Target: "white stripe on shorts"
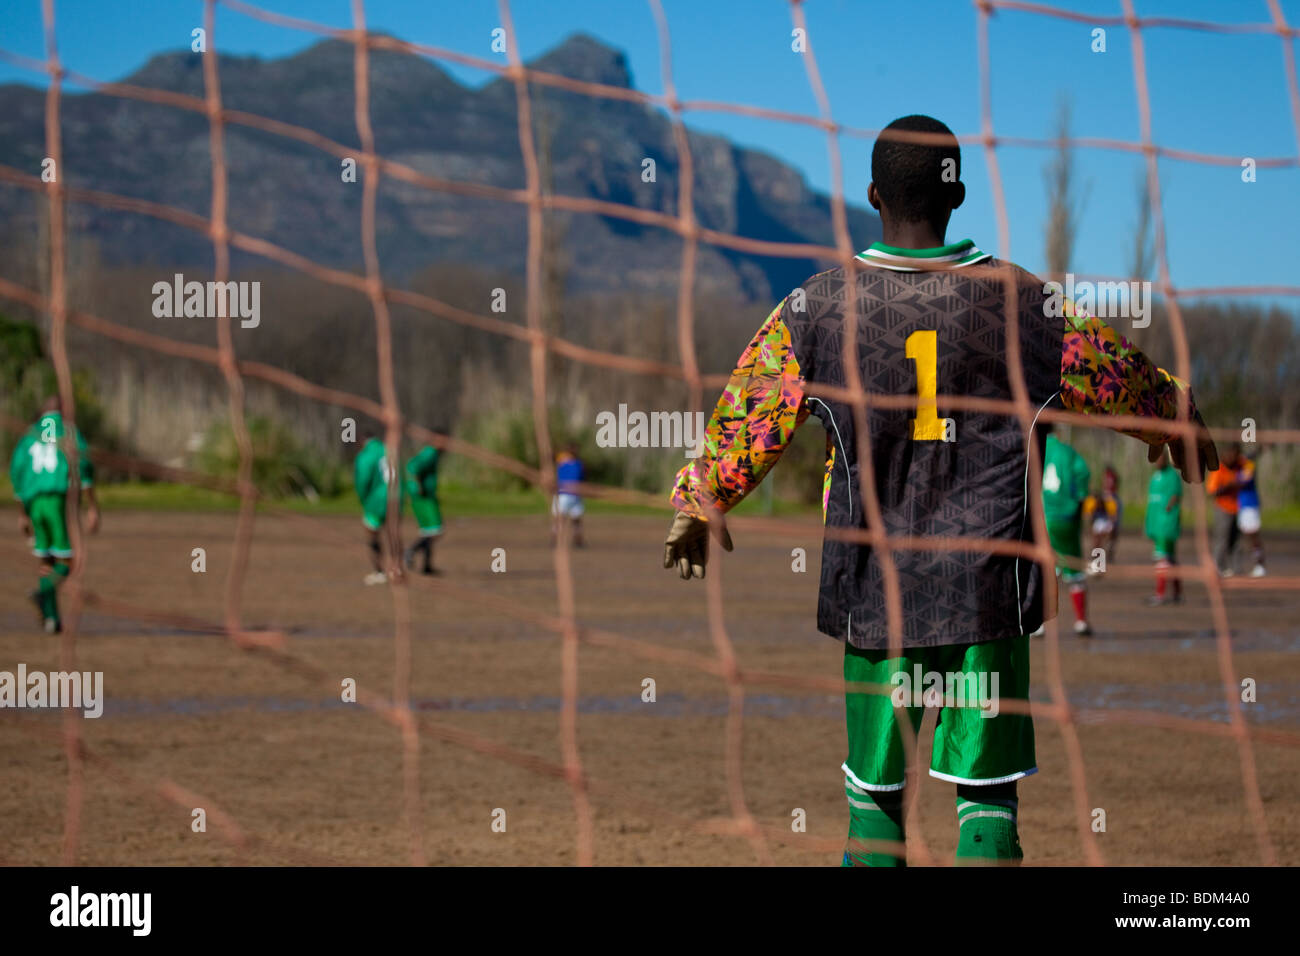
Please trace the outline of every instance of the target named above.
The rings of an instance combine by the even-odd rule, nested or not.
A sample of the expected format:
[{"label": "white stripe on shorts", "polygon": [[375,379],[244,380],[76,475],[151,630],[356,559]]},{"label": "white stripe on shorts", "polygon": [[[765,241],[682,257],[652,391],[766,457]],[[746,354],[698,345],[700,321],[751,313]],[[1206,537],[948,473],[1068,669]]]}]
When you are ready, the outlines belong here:
[{"label": "white stripe on shorts", "polygon": [[960,819],[959,826],[964,826],[967,821],[979,818],[1000,818],[1009,820],[1015,823],[1015,815],[1013,814],[1001,811],[981,811],[968,814]]}]

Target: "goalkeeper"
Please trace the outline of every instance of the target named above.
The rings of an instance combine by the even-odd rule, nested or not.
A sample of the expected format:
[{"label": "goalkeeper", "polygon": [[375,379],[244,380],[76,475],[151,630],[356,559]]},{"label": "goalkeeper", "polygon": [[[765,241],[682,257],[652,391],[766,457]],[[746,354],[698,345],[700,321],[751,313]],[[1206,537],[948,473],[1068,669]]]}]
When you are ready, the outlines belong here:
[{"label": "goalkeeper", "polygon": [[[1149,444],[1153,460],[1167,447],[1186,478],[1198,480],[1218,459],[1187,389],[1104,323],[1077,310],[1028,273],[979,250],[971,241],[946,242],[948,218],[964,199],[958,142],[945,125],[927,116],[907,116],[892,123],[874,145],[868,201],[879,211],[884,238],[859,254],[850,275],[841,267],[813,276],[776,306],[745,349],[707,427],[702,454],[681,470],[670,498],[677,511],[666,542],[664,564],[687,578],[704,576],[710,536],[731,551],[724,515],[756,487],[809,415],[816,416],[828,432],[822,502],[825,526],[817,625],[820,632],[844,642],[848,755],[842,766],[851,818],[844,865],[904,865],[905,728],[915,735],[923,710],[909,705],[905,722],[887,695],[860,692],[851,685],[898,683],[916,669],[985,679],[1006,697],[1026,699],[1029,685],[1029,633],[1055,614],[1039,562],[997,550],[893,549],[891,579],[877,549],[845,535],[870,531],[900,538],[965,536],[1032,546],[1035,536],[1029,510],[1030,469],[1042,469],[1042,436],[1032,443],[1015,412],[955,409],[942,419],[940,393],[1011,402],[1017,380],[1038,415],[1050,406],[1092,416],[1129,415],[1174,420],[1182,400],[1197,429],[1196,453],[1188,460],[1183,437],[1154,423],[1130,434]],[[938,715],[930,774],[956,785],[959,863],[1014,863],[1022,858],[1017,823],[1017,781],[1037,771],[1029,714],[948,705]],[[902,408],[874,401],[856,411],[843,390],[856,378],[867,393],[906,396],[915,401]],[[901,603],[901,647],[885,612],[888,584],[896,584]],[[869,527],[863,506],[864,481],[880,505],[881,525]],[[846,323],[855,322],[853,369],[845,368]]]}]

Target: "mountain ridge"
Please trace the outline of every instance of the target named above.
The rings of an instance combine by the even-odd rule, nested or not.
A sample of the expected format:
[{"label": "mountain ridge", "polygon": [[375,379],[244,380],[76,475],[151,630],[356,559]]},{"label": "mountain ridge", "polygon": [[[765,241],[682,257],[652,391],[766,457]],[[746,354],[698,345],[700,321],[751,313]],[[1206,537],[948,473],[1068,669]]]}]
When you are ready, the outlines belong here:
[{"label": "mountain ridge", "polygon": [[[369,51],[371,117],[378,152],[428,175],[513,189],[524,188],[513,81],[498,76],[477,87],[466,86],[430,59],[390,50]],[[530,95],[548,186],[559,194],[618,202],[676,217],[680,169],[669,117],[659,108],[532,84]],[[211,179],[207,119],[196,112],[92,92],[65,95],[61,108],[66,183],[172,205],[207,217]],[[225,127],[230,226],[331,267],[359,269],[361,183],[344,183],[338,158],[295,140],[230,122]],[[527,231],[524,205],[435,193],[386,177],[380,179],[377,230],[385,277],[399,281],[430,264],[451,264],[518,275],[523,273]],[[688,128],[693,163],[696,219],[702,227],[773,241],[833,245],[829,197],[810,188],[801,173],[775,156]],[[356,146],[351,43],[328,38],[283,58],[219,55],[223,106],[302,126],[348,146]],[[556,213],[567,287],[572,291],[665,292],[676,288],[682,241],[673,233],[615,217]],[[199,233],[129,213],[76,204],[70,222],[95,241],[106,264],[202,267],[211,262],[211,243]],[[753,256],[700,243],[698,277],[701,290],[754,299],[776,298],[827,263]],[[12,85],[0,87],[0,164],[38,171],[44,150],[44,90]],[[624,53],[580,32],[528,62],[531,68],[632,90],[633,77]],[[121,82],[203,97],[202,57],[184,51],[156,54]],[[39,226],[34,193],[0,187],[0,210],[12,233]],[[849,206],[850,231],[859,247],[879,237],[879,221],[865,209]],[[232,260],[238,269],[266,263],[238,251]],[[653,160],[654,180],[645,182],[646,160]]]}]

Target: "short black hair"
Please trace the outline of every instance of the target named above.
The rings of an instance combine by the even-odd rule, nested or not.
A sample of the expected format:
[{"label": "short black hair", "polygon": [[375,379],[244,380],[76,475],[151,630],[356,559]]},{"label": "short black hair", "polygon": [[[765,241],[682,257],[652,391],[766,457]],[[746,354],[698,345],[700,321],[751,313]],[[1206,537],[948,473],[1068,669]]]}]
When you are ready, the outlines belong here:
[{"label": "short black hair", "polygon": [[[960,180],[961,169],[960,148],[956,137],[944,123],[926,115],[914,114],[896,119],[885,128],[872,146],[871,173],[881,201],[899,221],[936,223],[952,210],[951,186]],[[938,134],[951,141],[942,143],[916,142],[888,136],[890,132]]]}]

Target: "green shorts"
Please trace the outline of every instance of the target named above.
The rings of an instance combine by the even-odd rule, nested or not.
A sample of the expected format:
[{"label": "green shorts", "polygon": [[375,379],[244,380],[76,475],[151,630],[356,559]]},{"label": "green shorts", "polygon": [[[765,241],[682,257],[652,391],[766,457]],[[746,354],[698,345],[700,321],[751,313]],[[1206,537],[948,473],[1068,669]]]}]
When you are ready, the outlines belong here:
[{"label": "green shorts", "polygon": [[[369,531],[378,531],[385,525],[388,513],[387,489],[381,489],[373,494],[363,502],[363,523]],[[401,513],[401,505],[399,501],[399,517]]]},{"label": "green shorts", "polygon": [[422,495],[416,496],[412,495],[411,500],[412,510],[419,529],[420,537],[436,536],[442,532],[442,521],[439,504],[436,497]]},{"label": "green shorts", "polygon": [[[1077,517],[1068,519],[1048,519],[1046,523],[1051,546],[1059,557],[1068,557],[1082,560],[1083,549],[1082,544],[1082,523]],[[1082,580],[1086,575],[1083,567],[1071,568],[1058,563],[1056,569],[1059,576],[1066,581]]]},{"label": "green shorts", "polygon": [[945,781],[987,785],[1013,781],[1037,771],[1032,720],[1028,714],[1001,710],[999,700],[1028,698],[1029,679],[1029,637],[1021,636],[983,643],[904,649],[902,657],[888,658],[889,651],[863,651],[846,644],[844,674],[846,683],[889,685],[890,693],[855,692],[846,687],[846,709],[849,755],[842,768],[850,784],[869,791],[893,791],[904,787],[905,757],[902,714],[906,711],[914,741],[926,707],[940,708],[934,734],[930,774]]},{"label": "green shorts", "polygon": [[1171,538],[1158,538],[1152,539],[1153,543],[1153,560],[1162,561],[1176,562],[1176,555],[1177,537]]},{"label": "green shorts", "polygon": [[65,494],[40,494],[32,498],[27,504],[26,509],[34,530],[34,542],[33,553],[39,557],[71,558],[73,554],[70,544],[66,521]]}]

